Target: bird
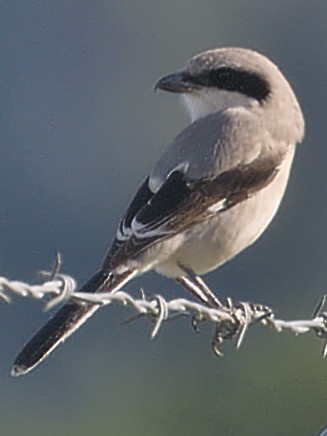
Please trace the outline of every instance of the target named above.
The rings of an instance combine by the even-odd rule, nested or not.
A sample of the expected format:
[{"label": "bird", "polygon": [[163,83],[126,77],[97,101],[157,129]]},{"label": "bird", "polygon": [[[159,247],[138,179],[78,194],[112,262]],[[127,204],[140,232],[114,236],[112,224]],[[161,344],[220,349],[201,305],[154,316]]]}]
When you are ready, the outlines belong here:
[{"label": "bird", "polygon": [[[220,300],[200,276],[216,269],[255,242],[267,227],[275,215],[285,192],[296,147],[303,139],[305,126],[303,115],[296,96],[289,83],[277,66],[265,56],[256,51],[240,47],[224,47],[204,51],[191,58],[183,68],[158,80],[154,89],[179,95],[190,116],[190,122],[164,150],[161,156],[134,196],[118,226],[117,232],[100,268],[79,290],[88,293],[116,292],[132,279],[151,270],[175,280],[209,307],[221,307]],[[26,374],[39,364],[87,320],[98,309],[98,305],[70,300],[32,337],[15,359],[11,374],[15,376]]]}]

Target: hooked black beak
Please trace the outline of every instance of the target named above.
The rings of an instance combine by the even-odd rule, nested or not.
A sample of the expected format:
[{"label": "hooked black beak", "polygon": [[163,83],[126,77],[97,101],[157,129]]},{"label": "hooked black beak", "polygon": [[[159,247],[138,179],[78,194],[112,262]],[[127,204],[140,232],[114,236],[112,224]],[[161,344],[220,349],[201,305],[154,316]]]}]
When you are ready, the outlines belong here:
[{"label": "hooked black beak", "polygon": [[155,85],[154,90],[160,89],[168,92],[177,93],[188,93],[199,89],[200,87],[192,81],[192,78],[187,74],[183,72],[180,72],[167,75],[158,80]]}]

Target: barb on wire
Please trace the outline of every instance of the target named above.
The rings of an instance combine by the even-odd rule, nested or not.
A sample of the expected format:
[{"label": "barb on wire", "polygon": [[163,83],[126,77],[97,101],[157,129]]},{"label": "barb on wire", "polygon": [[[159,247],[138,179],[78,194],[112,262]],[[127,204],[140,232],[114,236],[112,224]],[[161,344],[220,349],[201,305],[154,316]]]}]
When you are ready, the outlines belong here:
[{"label": "barb on wire", "polygon": [[241,346],[248,328],[255,324],[259,324],[270,327],[279,332],[286,329],[298,334],[305,333],[311,331],[324,341],[323,356],[327,356],[327,325],[326,296],[322,297],[314,311],[311,318],[306,320],[293,320],[287,321],[276,318],[273,310],[267,306],[245,302],[234,304],[230,298],[226,300],[226,305],[218,308],[210,308],[202,304],[182,298],[167,301],[161,295],[157,295],[152,298],[147,298],[142,290],[140,298],[136,298],[123,291],[93,294],[77,292],[75,280],[69,276],[58,273],[61,262],[61,257],[57,257],[55,269],[51,272],[42,272],[43,276],[50,279],[40,285],[31,285],[18,281],[10,281],[4,277],[0,277],[0,299],[7,303],[12,302],[10,294],[37,299],[45,299],[45,309],[48,310],[69,299],[101,305],[107,305],[113,303],[131,307],[137,314],[127,321],[128,322],[146,316],[153,322],[151,338],[155,337],[165,321],[180,316],[189,316],[191,320],[191,325],[197,333],[201,322],[213,322],[214,326],[211,345],[214,353],[221,356],[221,345],[228,340],[235,339],[237,349]]}]

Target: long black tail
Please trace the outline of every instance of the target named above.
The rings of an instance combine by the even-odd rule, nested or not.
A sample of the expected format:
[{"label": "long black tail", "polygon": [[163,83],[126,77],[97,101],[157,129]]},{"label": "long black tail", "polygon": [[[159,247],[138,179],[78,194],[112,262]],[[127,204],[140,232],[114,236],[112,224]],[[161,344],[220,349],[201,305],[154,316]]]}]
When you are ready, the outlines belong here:
[{"label": "long black tail", "polygon": [[[85,303],[69,302],[58,311],[32,338],[23,348],[15,360],[11,373],[11,375],[16,376],[23,375],[35,368],[39,364],[58,346],[62,343],[88,319],[100,306],[89,303]],[[108,291],[107,292],[118,290],[133,275],[133,271],[127,271],[123,274],[116,274],[112,272],[99,271],[86,283],[81,287],[80,292],[88,292],[92,293]]]}]

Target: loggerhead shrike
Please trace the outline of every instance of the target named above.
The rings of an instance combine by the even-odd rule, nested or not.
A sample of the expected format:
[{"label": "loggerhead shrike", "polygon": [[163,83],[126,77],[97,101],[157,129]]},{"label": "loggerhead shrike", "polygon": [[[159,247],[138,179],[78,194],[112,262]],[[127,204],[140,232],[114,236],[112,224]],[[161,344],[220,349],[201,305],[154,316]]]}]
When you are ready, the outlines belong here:
[{"label": "loggerhead shrike", "polygon": [[[165,150],[160,159],[135,195],[119,225],[115,239],[100,269],[79,291],[92,293],[118,290],[134,277],[152,269],[179,282],[204,303],[212,307],[220,306],[220,302],[199,276],[215,269],[236,255],[251,244],[261,235],[276,213],[286,188],[296,144],[302,140],[304,133],[304,119],[298,102],[287,80],[272,62],[257,52],[241,48],[220,48],[204,52],[192,58],[181,71],[162,77],[154,88],[180,94],[191,117],[191,124],[184,129]],[[16,358],[12,371],[15,376],[25,374],[39,364],[61,343],[86,321],[99,307],[90,303],[79,303],[72,301],[63,306],[27,344]]]}]

